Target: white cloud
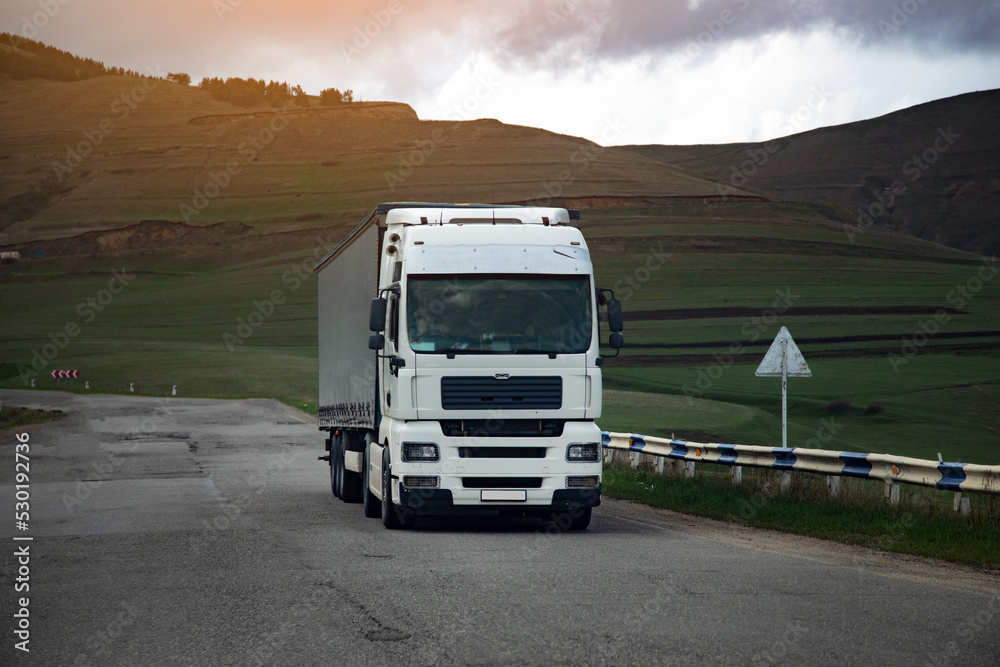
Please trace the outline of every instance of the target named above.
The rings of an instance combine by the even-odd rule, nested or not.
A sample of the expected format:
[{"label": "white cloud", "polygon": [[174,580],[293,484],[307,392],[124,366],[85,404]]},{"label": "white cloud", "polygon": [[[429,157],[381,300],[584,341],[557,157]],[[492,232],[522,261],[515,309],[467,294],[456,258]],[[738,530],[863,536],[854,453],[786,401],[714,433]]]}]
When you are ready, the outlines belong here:
[{"label": "white cloud", "polygon": [[[487,117],[589,138],[600,143],[715,143],[764,140],[789,133],[876,116],[916,103],[971,91],[1000,87],[1000,5],[961,0],[948,4],[928,2],[903,21],[891,39],[881,39],[876,22],[891,17],[895,0],[845,0],[841,3],[795,3],[793,12],[785,0],[701,0],[678,3],[605,0],[559,0],[489,3],[484,0],[401,0],[389,14],[390,0],[290,0],[286,3],[230,2],[235,9],[219,19],[208,0],[90,0],[65,3],[38,33],[37,39],[107,64],[140,70],[151,64],[168,71],[189,72],[196,82],[203,76],[236,76],[283,80],[315,94],[326,87],[353,88],[362,99],[410,102],[422,118]],[[24,20],[38,10],[38,0],[11,0],[0,7],[0,28],[19,34]],[[545,17],[555,8],[563,20],[555,26]],[[828,91],[827,99],[818,103],[816,89]],[[344,44],[358,47],[348,58]],[[622,129],[608,134],[609,123]]]}]

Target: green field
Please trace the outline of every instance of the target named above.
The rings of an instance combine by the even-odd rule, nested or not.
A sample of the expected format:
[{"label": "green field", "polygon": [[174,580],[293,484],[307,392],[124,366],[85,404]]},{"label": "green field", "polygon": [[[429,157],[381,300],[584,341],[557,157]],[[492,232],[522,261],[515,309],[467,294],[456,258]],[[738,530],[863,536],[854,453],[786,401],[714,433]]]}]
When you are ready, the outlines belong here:
[{"label": "green field", "polygon": [[[161,82],[128,118],[119,118],[79,167],[57,182],[50,166],[109,116],[109,105],[137,84],[129,77],[102,77],[81,82],[5,81],[0,114],[6,135],[0,170],[0,243],[21,252],[22,260],[0,265],[0,385],[89,390],[170,395],[233,397],[276,397],[316,411],[316,289],[311,267],[379,201],[539,201],[580,207],[600,286],[613,287],[625,307],[627,348],[604,366],[606,397],[602,429],[750,444],[780,444],[780,381],[754,377],[754,370],[782,325],[789,329],[813,370],[813,377],[789,381],[790,445],[810,446],[821,432],[825,447],[1000,464],[1000,282],[995,261],[876,226],[848,235],[854,216],[838,207],[767,200],[757,192],[737,190],[626,147],[603,149],[581,139],[489,121],[421,122],[402,104],[387,118],[360,104],[350,117],[316,106],[294,118],[249,158],[239,148],[268,128],[273,117],[213,100],[203,90]],[[203,210],[186,222],[180,208],[235,158],[240,168]],[[53,369],[79,369],[80,380],[54,380]],[[831,418],[829,404],[851,402]]]},{"label": "green field", "polygon": [[[814,377],[789,380],[790,445],[889,453],[981,463],[1000,464],[1000,280],[986,282],[907,358],[901,339],[912,339],[938,308],[950,308],[948,293],[986,265],[972,255],[889,234],[851,245],[821,209],[796,205],[717,205],[584,210],[584,224],[602,285],[615,286],[625,303],[627,348],[620,357],[606,361],[603,429],[747,444],[780,445],[780,379],[754,377],[755,368],[780,326],[787,326],[800,344]],[[259,256],[243,256],[233,264],[205,262],[204,248],[122,252],[97,258],[25,262],[4,266],[0,290],[8,317],[0,341],[0,384],[20,388],[33,374],[37,387],[82,389],[85,378],[96,391],[126,391],[132,381],[140,393],[167,395],[175,384],[182,396],[274,396],[316,408],[316,336],[315,281],[309,270],[314,247],[265,255],[265,238]],[[54,368],[81,369],[81,380],[54,380],[47,374]],[[740,249],[749,229],[758,229],[758,245],[780,249]],[[850,401],[850,409],[831,415],[826,408],[832,401]],[[691,232],[699,230],[700,247],[690,246]],[[873,403],[883,407],[877,414],[865,414]],[[768,225],[754,226],[761,216],[770,218]],[[813,254],[821,240],[826,254]],[[890,308],[908,306],[910,315]]]}]

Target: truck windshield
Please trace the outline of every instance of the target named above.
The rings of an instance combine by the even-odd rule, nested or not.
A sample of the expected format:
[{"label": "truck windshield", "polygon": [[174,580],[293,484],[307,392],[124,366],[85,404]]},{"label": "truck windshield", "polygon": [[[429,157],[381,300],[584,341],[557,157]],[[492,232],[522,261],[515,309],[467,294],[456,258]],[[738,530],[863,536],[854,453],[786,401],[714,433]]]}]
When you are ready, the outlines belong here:
[{"label": "truck windshield", "polygon": [[589,349],[592,335],[592,291],[589,277],[481,275],[409,276],[406,309],[408,333],[411,347],[415,352],[483,354],[581,353]]}]

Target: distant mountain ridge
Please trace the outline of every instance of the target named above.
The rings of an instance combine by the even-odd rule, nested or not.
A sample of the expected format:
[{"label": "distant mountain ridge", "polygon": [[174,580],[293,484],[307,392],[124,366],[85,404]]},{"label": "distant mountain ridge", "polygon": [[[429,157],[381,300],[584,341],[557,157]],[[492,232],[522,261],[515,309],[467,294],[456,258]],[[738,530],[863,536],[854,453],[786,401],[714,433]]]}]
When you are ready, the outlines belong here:
[{"label": "distant mountain ridge", "polygon": [[819,129],[761,143],[689,146],[628,146],[635,153],[693,171],[733,187],[752,190],[791,202],[830,204],[846,208],[854,222],[845,224],[845,234],[862,234],[877,224],[946,245],[986,255],[1000,252],[1000,119],[1000,89],[956,96],[916,106],[873,119]]}]

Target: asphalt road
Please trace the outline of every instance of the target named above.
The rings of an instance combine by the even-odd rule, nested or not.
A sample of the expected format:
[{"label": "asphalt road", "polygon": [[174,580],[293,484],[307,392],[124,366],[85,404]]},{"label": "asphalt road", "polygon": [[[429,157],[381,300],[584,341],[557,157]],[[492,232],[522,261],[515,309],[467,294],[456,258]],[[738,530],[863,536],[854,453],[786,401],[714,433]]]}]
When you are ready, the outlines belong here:
[{"label": "asphalt road", "polygon": [[[0,390],[1,403],[73,411],[64,421],[2,433],[0,506],[9,518],[2,575],[3,635],[0,663],[43,665],[313,665],[552,665],[781,664],[996,665],[1000,660],[1000,588],[996,577],[942,566],[931,573],[826,547],[797,548],[805,540],[729,539],[699,529],[701,520],[682,520],[615,501],[603,504],[586,533],[557,534],[542,522],[484,517],[425,520],[413,531],[391,531],[330,494],[328,465],[317,461],[324,440],[309,417],[273,401],[168,399]],[[27,531],[14,530],[15,445],[17,432],[28,432],[30,451],[30,519]],[[15,649],[19,597],[29,597],[29,654]],[[13,552],[29,544],[29,592],[15,592],[20,566]]]}]

